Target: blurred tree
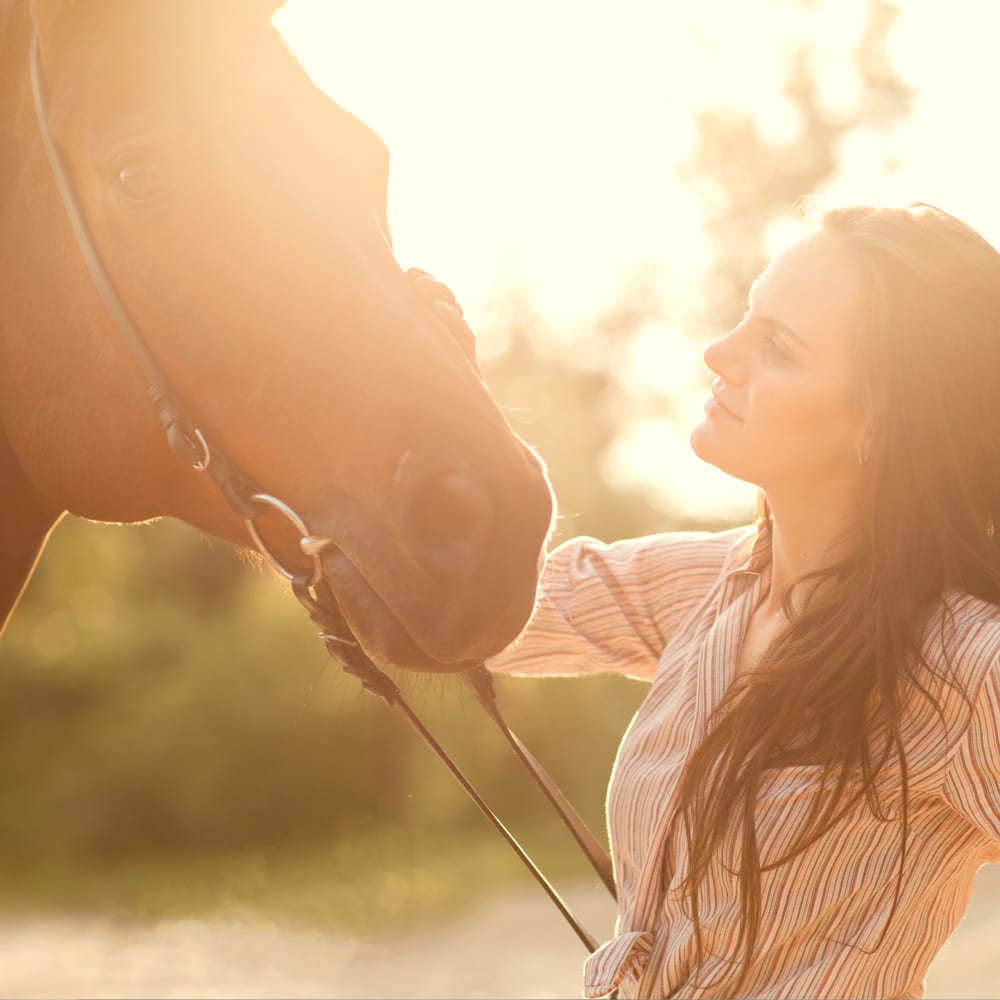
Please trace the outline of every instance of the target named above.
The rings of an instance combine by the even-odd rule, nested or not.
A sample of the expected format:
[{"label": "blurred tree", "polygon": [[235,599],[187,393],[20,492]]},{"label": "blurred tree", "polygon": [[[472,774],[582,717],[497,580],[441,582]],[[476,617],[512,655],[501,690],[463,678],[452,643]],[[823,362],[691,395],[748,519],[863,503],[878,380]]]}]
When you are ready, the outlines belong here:
[{"label": "blurred tree", "polygon": [[617,301],[582,331],[571,336],[553,334],[523,295],[514,295],[504,305],[505,313],[494,320],[495,328],[484,331],[486,339],[501,339],[505,346],[501,354],[483,361],[489,386],[517,431],[538,450],[547,463],[559,503],[559,519],[555,541],[586,533],[607,539],[629,537],[663,529],[664,513],[640,490],[626,492],[602,476],[601,462],[626,426],[639,415],[640,410],[655,405],[669,412],[670,401],[662,395],[642,406],[631,396],[623,372],[627,350],[635,333],[663,314],[655,289],[642,280],[624,289]]},{"label": "blurred tree", "polygon": [[[783,93],[793,107],[799,123],[798,133],[788,142],[768,140],[761,131],[759,118],[750,112],[723,108],[704,109],[696,113],[696,144],[689,158],[679,166],[679,175],[702,200],[705,233],[712,244],[712,267],[704,282],[702,322],[708,329],[724,328],[743,312],[748,287],[766,264],[765,237],[770,226],[788,215],[804,199],[819,192],[838,170],[838,146],[846,136],[864,129],[884,134],[910,112],[913,92],[891,67],[887,44],[899,10],[888,0],[867,0],[865,27],[854,52],[855,71],[860,81],[855,107],[833,113],[815,73],[816,37],[808,36],[790,51]],[[801,7],[815,8],[815,0],[796,0]]]}]

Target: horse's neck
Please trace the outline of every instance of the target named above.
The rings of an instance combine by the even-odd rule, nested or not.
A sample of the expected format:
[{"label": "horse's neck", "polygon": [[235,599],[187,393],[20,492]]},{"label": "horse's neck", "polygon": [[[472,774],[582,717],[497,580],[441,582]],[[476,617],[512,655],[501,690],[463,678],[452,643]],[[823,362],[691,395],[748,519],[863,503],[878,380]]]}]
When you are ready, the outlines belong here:
[{"label": "horse's neck", "polygon": [[[39,493],[25,473],[9,443],[0,420],[0,597],[0,633],[18,600],[49,534],[63,513]],[[0,1],[0,218],[9,218],[10,202],[16,199],[24,149],[23,131],[29,125],[28,70],[30,27],[27,5],[23,0]],[[10,265],[6,255],[17,250],[4,244],[4,233],[0,230],[0,266]],[[4,356],[0,350],[0,365]]]},{"label": "horse's neck", "polygon": [[[15,180],[21,168],[21,151],[24,147],[23,132],[31,123],[26,116],[30,110],[29,61],[31,26],[27,2],[23,0],[0,0],[0,206],[11,196]],[[6,212],[0,212],[0,218],[6,217]]]},{"label": "horse's neck", "polygon": [[0,54],[4,59],[2,65],[6,68],[13,57],[13,49],[18,37],[26,32],[30,34],[30,23],[29,0],[0,0]]},{"label": "horse's neck", "polygon": [[22,470],[4,434],[0,429],[0,483],[4,484],[0,498],[0,629],[1,633],[29,578],[51,530],[63,514],[39,493]]},{"label": "horse's neck", "polygon": [[20,90],[23,82],[27,83],[27,71],[30,48],[31,30],[31,23],[27,0],[0,0],[0,101],[5,102],[11,94]]}]

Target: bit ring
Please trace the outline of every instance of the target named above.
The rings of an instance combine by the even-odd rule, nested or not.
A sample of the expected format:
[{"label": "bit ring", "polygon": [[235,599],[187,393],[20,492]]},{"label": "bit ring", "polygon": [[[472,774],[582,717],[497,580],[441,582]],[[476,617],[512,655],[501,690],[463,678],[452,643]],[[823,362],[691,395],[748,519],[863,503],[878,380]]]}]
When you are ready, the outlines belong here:
[{"label": "bit ring", "polygon": [[[313,587],[323,579],[323,572],[320,556],[323,550],[332,544],[331,540],[312,534],[300,516],[287,504],[275,497],[264,493],[250,495],[249,502],[269,507],[282,514],[298,533],[300,546],[303,552],[312,562],[312,574],[309,578],[308,586]],[[257,549],[274,569],[287,580],[294,581],[300,574],[288,568],[268,548],[257,529],[255,516],[244,519],[249,533]]]}]

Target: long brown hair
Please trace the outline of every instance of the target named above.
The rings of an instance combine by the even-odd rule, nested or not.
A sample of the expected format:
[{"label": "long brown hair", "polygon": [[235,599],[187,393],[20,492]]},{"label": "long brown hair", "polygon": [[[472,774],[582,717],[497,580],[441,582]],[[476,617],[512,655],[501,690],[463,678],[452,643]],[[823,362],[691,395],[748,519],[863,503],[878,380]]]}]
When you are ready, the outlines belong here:
[{"label": "long brown hair", "polygon": [[[681,887],[694,927],[697,967],[705,956],[698,895],[709,869],[735,837],[741,922],[726,986],[735,992],[745,981],[762,922],[761,875],[806,850],[863,799],[878,818],[899,823],[900,849],[895,895],[882,937],[898,907],[909,833],[908,770],[901,723],[906,700],[917,694],[941,715],[931,680],[949,682],[950,664],[931,664],[921,651],[923,634],[945,591],[956,589],[1000,606],[1000,397],[1000,253],[968,226],[930,205],[903,208],[850,207],[827,212],[818,223],[843,241],[863,282],[866,313],[854,342],[859,384],[869,420],[870,454],[860,518],[836,563],[800,581],[783,602],[788,624],[753,669],[738,677],[715,710],[707,733],[686,763],[678,788],[678,806],[666,853],[665,884],[670,883],[670,857],[682,835],[689,861]],[[762,866],[755,830],[755,805],[766,771],[798,764],[817,765],[822,790],[784,856]],[[894,810],[888,810],[875,782],[890,760],[899,773]],[[758,530],[767,531],[768,508],[762,497]]]}]

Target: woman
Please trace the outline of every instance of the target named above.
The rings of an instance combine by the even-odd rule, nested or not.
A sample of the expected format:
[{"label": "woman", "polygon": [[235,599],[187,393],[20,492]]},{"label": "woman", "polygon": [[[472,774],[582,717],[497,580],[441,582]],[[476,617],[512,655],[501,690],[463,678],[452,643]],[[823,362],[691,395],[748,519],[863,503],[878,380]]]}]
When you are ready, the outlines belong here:
[{"label": "woman", "polygon": [[926,969],[964,913],[978,866],[1000,859],[1000,435],[1000,254],[970,228],[936,208],[920,205],[902,209],[859,207],[828,212],[810,234],[779,255],[754,284],[743,321],[704,353],[716,380],[691,444],[702,459],[761,488],[760,516],[755,526],[718,533],[674,533],[604,545],[588,537],[571,540],[550,555],[537,614],[519,642],[489,664],[494,671],[515,674],[580,674],[609,669],[648,679],[652,686],[621,743],[608,794],[608,820],[620,900],[617,933],[585,963],[585,995],[717,997],[921,997]]}]

